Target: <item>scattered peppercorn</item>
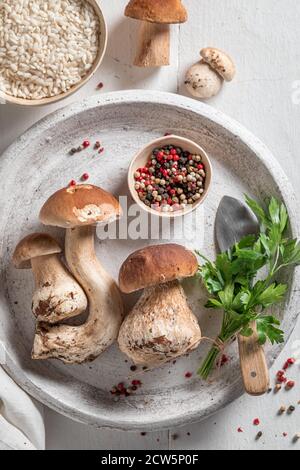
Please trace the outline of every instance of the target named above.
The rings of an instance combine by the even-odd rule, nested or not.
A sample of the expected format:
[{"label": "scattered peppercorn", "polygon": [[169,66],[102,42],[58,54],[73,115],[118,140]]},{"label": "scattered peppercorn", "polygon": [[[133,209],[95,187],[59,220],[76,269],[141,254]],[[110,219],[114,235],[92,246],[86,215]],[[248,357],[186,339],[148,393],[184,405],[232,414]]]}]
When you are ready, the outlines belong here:
[{"label": "scattered peppercorn", "polygon": [[90,141],[88,140],[84,140],[82,144],[83,148],[85,149],[89,147],[90,145]]},{"label": "scattered peppercorn", "polygon": [[288,358],[283,367],[284,370],[286,370],[290,367],[295,364],[296,360],[293,358]]},{"label": "scattered peppercorn", "polygon": [[132,383],[133,386],[140,387],[142,384],[143,383],[139,380],[133,380]]},{"label": "scattered peppercorn", "polygon": [[242,428],[240,426],[237,431],[239,432],[237,433],[243,433],[244,432]]},{"label": "scattered peppercorn", "polygon": [[285,413],[287,409],[285,406],[281,406],[278,412],[279,415],[281,415]]},{"label": "scattered peppercorn", "polygon": [[69,151],[70,155],[75,155],[73,154],[77,153],[78,149],[77,151],[77,148],[73,148]]},{"label": "scattered peppercorn", "polygon": [[228,363],[229,361],[229,357],[225,354],[223,354],[218,363],[218,366],[222,367]]},{"label": "scattered peppercorn", "polygon": [[294,437],[294,442],[296,442],[300,440],[300,433],[297,433]]},{"label": "scattered peppercorn", "polygon": [[193,373],[191,372],[186,372],[185,374],[185,378],[189,379],[190,378],[192,377]]},{"label": "scattered peppercorn", "polygon": [[286,389],[288,390],[292,390],[290,389],[294,388],[295,384],[295,382],[291,380],[292,381],[288,381],[286,384]]},{"label": "scattered peppercorn", "polygon": [[287,382],[287,378],[285,376],[285,371],[283,370],[279,370],[276,375],[277,380],[277,384],[278,383],[282,384]]},{"label": "scattered peppercorn", "polygon": [[101,148],[101,144],[100,141],[96,141],[94,147],[96,149],[97,149]]},{"label": "scattered peppercorn", "polygon": [[141,436],[146,436],[146,432],[141,432],[141,434],[140,432]]},{"label": "scattered peppercorn", "polygon": [[137,366],[133,365],[130,367],[130,369],[133,373],[134,372],[137,370]]},{"label": "scattered peppercorn", "polygon": [[258,432],[256,436],[256,440],[260,440],[263,435],[264,434],[260,431],[261,432]]},{"label": "scattered peppercorn", "polygon": [[100,154],[104,152],[104,147],[101,147],[98,152]]},{"label": "scattered peppercorn", "polygon": [[288,435],[285,431],[283,434],[283,437],[287,437]]},{"label": "scattered peppercorn", "polygon": [[97,86],[96,88],[98,89],[102,89],[104,86],[103,82],[100,82]]},{"label": "scattered peppercorn", "polygon": [[84,149],[83,145],[79,145],[81,146],[77,147],[77,152],[80,152]]},{"label": "scattered peppercorn", "polygon": [[295,410],[296,409],[295,406],[291,405],[288,409],[288,414],[292,414]]}]

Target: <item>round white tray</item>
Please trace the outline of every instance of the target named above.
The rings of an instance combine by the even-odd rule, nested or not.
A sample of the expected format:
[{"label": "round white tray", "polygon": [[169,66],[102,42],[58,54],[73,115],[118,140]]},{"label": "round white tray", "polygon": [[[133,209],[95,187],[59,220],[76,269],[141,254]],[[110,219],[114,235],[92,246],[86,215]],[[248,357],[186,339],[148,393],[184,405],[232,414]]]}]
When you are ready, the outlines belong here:
[{"label": "round white tray", "polygon": [[[210,345],[204,343],[192,354],[157,370],[145,373],[130,371],[130,365],[115,344],[93,363],[77,366],[66,366],[57,361],[33,362],[30,357],[35,323],[30,309],[33,286],[31,271],[18,271],[11,265],[11,255],[18,240],[30,232],[42,229],[63,239],[63,231],[41,227],[38,221],[38,213],[45,199],[57,189],[66,185],[73,178],[77,180],[87,170],[91,176],[90,181],[118,195],[128,195],[126,178],[128,165],[134,154],[148,142],[169,132],[192,139],[205,149],[211,158],[214,172],[214,179],[210,193],[203,206],[197,212],[197,220],[190,216],[185,217],[184,222],[187,238],[178,242],[201,250],[209,257],[214,257],[214,219],[219,202],[225,194],[243,199],[244,193],[261,198],[272,195],[280,197],[288,207],[293,237],[298,235],[297,208],[293,191],[279,165],[262,143],[241,126],[211,107],[183,97],[166,93],[138,91],[124,91],[90,99],[54,113],[31,128],[8,149],[0,159],[1,195],[0,218],[1,277],[0,282],[0,339],[3,344],[2,359],[6,370],[29,393],[50,407],[76,420],[93,425],[124,429],[161,429],[199,420],[220,409],[243,393],[235,344],[229,351],[231,359],[211,384],[200,381],[195,372]],[[121,262],[133,251],[158,240],[124,240],[96,241],[97,255],[116,279]],[[214,336],[218,331],[220,319],[217,313],[204,310],[205,295],[196,281],[189,281],[184,285],[193,308],[198,317],[205,336]],[[281,309],[286,340],[292,331],[299,309],[299,269],[287,271],[284,276],[290,285],[287,305]],[[113,385],[135,378],[142,380],[143,386],[135,396],[115,402],[109,391]],[[73,156],[68,155],[70,148],[79,144],[86,138],[103,142],[106,151],[100,155],[91,148]],[[270,365],[280,352],[280,346],[267,350]],[[128,310],[135,299],[129,296],[124,299]],[[192,379],[184,378],[187,371],[194,372]],[[163,242],[171,238],[163,231]],[[178,240],[174,234],[171,240]]]}]

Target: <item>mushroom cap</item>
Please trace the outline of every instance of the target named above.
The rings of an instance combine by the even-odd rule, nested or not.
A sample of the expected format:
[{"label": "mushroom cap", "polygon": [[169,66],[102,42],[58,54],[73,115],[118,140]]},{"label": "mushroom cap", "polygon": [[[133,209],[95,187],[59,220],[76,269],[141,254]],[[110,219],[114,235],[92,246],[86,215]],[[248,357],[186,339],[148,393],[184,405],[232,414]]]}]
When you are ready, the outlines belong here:
[{"label": "mushroom cap", "polygon": [[186,74],[185,81],[186,87],[189,93],[193,96],[200,99],[207,99],[211,98],[219,93],[222,87],[223,81],[220,75],[213,70],[208,64],[203,61],[201,61],[190,67]]},{"label": "mushroom cap", "polygon": [[120,205],[113,195],[96,186],[83,184],[61,189],[52,195],[46,202],[42,208],[40,214],[40,221],[45,225],[57,226],[65,228],[73,228],[77,226],[81,226],[92,225],[98,223],[106,224],[119,218],[122,214],[122,210]]},{"label": "mushroom cap", "polygon": [[35,233],[27,236],[19,242],[14,252],[13,257],[13,263],[17,269],[31,269],[31,259],[39,257],[48,255],[61,253],[62,251],[61,247],[55,239],[49,235],[44,233]]},{"label": "mushroom cap", "polygon": [[211,47],[208,47],[201,50],[200,54],[204,61],[208,64],[223,78],[228,82],[232,81],[235,75],[236,71],[235,65],[233,61],[229,55],[220,49]]},{"label": "mushroom cap", "polygon": [[122,265],[119,274],[119,283],[121,291],[125,293],[131,293],[139,290],[179,279],[193,276],[197,272],[198,264],[196,256],[190,251],[180,245],[170,244],[158,245],[150,246],[132,253]]},{"label": "mushroom cap", "polygon": [[183,23],[187,21],[188,17],[186,8],[182,5],[181,0],[130,0],[125,10],[125,16],[139,20],[162,24],[172,24]]}]

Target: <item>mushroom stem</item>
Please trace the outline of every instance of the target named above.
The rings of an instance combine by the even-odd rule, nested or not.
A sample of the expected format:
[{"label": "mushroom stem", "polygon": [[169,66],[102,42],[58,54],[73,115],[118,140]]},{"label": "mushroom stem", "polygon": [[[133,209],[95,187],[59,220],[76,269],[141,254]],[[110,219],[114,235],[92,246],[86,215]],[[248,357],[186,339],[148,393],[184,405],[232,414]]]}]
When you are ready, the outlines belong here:
[{"label": "mushroom stem", "polygon": [[95,359],[99,355],[114,342],[117,337],[123,315],[123,307],[120,292],[116,284],[101,265],[96,256],[94,248],[94,237],[95,229],[92,225],[66,229],[66,258],[71,272],[85,290],[89,301],[90,312],[87,321],[81,326],[73,326],[63,325],[51,328],[46,325],[40,325],[37,329],[33,352],[33,359],[57,358],[66,363],[81,363]]},{"label": "mushroom stem", "polygon": [[143,294],[133,309],[124,321],[120,330],[118,342],[121,350],[136,364],[141,364],[153,367],[158,366],[176,357],[183,355],[197,347],[201,340],[201,333],[199,325],[196,318],[188,305],[183,289],[178,281],[173,281],[145,289]]},{"label": "mushroom stem", "polygon": [[140,27],[137,53],[134,61],[134,65],[140,67],[157,67],[170,65],[170,28],[169,24],[165,24],[151,23],[143,21]]},{"label": "mushroom stem", "polygon": [[87,300],[83,291],[76,281],[74,280],[61,261],[58,254],[49,254],[51,255],[41,256],[31,259],[31,264],[36,286],[35,291],[33,295],[32,310],[38,321],[56,323],[63,320],[81,314],[87,307]]}]

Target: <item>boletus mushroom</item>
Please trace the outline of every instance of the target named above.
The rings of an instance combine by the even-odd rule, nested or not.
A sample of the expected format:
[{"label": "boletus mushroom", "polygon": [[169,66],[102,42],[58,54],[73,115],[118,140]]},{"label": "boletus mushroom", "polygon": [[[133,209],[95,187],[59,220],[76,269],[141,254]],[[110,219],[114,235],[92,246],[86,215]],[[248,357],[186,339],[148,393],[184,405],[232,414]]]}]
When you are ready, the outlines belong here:
[{"label": "boletus mushroom", "polygon": [[170,51],[170,24],[176,24],[186,22],[188,18],[187,11],[180,0],[130,0],[125,10],[125,16],[142,21],[139,34],[138,45],[138,49],[134,63],[134,65],[141,67],[157,67],[169,65]]},{"label": "boletus mushroom", "polygon": [[122,293],[130,293],[144,289],[142,296],[122,324],[119,334],[118,341],[120,349],[136,364],[140,364],[150,367],[158,366],[176,357],[183,355],[196,348],[201,340],[201,333],[198,321],[188,305],[186,297],[179,280],[183,278],[194,276],[198,268],[197,260],[194,254],[182,246],[174,244],[167,244],[148,247],[131,254],[121,267],[119,277],[119,282]]},{"label": "boletus mushroom", "polygon": [[185,83],[188,92],[193,96],[200,99],[209,99],[216,95],[221,91],[224,81],[229,82],[234,79],[236,73],[236,69],[233,59],[226,53],[218,48],[208,47],[200,50],[201,60],[197,63],[190,67],[186,74]]},{"label": "boletus mushroom", "polygon": [[67,270],[60,258],[61,248],[56,240],[49,235],[44,233],[35,233],[25,237],[17,246],[13,255],[13,262],[16,268],[21,269],[32,269],[35,281],[35,290],[33,296],[32,307],[32,311],[36,318],[39,322],[56,323],[71,317],[77,316],[87,309],[87,299],[83,290]]},{"label": "boletus mushroom", "polygon": [[36,333],[33,352],[33,359],[57,358],[66,363],[81,363],[95,359],[114,342],[117,337],[123,317],[123,304],[118,286],[104,268],[96,257],[94,243],[95,226],[97,223],[106,225],[120,217],[122,210],[117,200],[109,193],[95,186],[89,185],[78,185],[60,190],[50,197],[43,207],[40,213],[40,219],[43,224],[66,228],[65,254],[68,265],[71,272],[84,289],[89,301],[89,316],[85,323],[79,326],[62,325],[52,327],[40,323]]}]

